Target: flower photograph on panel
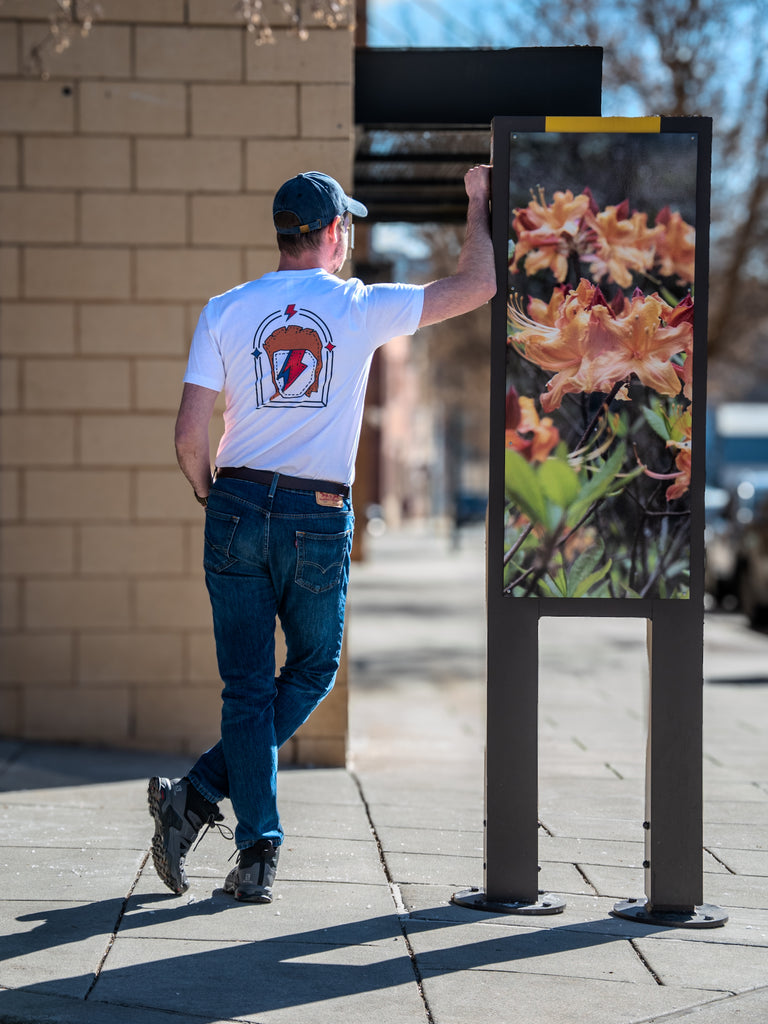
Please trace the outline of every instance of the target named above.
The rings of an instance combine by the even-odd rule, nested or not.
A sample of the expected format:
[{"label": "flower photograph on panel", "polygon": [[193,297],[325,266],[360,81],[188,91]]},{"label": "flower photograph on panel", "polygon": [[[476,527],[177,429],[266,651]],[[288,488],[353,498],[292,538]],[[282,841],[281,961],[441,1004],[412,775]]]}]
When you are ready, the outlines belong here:
[{"label": "flower photograph on panel", "polygon": [[517,597],[688,598],[690,579],[690,482],[697,138],[684,133],[513,133],[510,142],[510,202],[506,388],[504,593]]}]

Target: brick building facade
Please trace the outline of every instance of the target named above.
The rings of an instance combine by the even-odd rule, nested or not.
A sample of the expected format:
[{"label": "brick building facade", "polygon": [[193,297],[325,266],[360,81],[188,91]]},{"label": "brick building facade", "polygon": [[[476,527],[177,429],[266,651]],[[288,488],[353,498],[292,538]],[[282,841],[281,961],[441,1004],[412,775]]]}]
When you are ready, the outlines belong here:
[{"label": "brick building facade", "polygon": [[[195,752],[217,738],[220,689],[201,565],[201,512],[175,464],[172,435],[188,344],[200,309],[209,296],[275,267],[271,196],[285,178],[308,166],[328,171],[349,187],[353,155],[352,32],[313,27],[306,43],[275,24],[276,45],[256,47],[227,0],[102,0],[103,14],[89,37],[48,60],[49,80],[35,78],[25,67],[26,53],[45,33],[53,0],[5,0],[0,9],[0,366],[2,389],[0,429],[0,535],[1,605],[0,736]],[[334,692],[284,751],[286,761],[343,764],[346,740],[346,669]]]}]

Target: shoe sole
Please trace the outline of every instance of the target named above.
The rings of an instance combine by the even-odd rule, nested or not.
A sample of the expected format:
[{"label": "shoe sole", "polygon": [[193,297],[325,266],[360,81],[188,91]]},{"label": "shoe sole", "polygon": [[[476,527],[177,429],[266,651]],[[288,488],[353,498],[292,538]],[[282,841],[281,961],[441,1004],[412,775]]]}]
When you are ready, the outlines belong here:
[{"label": "shoe sole", "polygon": [[165,885],[175,894],[180,895],[189,888],[189,883],[185,884],[174,878],[163,839],[164,826],[162,819],[162,788],[159,777],[154,777],[149,781],[148,792],[148,799],[149,811],[155,823],[155,832],[151,844],[153,861],[156,872]]}]

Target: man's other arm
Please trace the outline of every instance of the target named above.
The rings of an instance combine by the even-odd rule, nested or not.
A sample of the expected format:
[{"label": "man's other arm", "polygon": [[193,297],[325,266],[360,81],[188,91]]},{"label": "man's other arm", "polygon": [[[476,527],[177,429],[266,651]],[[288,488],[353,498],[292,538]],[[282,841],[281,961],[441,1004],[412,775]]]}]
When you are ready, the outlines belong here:
[{"label": "man's other arm", "polygon": [[470,169],[465,176],[465,183],[468,199],[466,234],[458,262],[457,272],[453,275],[425,285],[423,308],[419,326],[424,327],[470,311],[486,303],[496,293],[496,280],[493,249],[491,240],[489,203],[490,195],[490,166],[482,165]]},{"label": "man's other arm", "polygon": [[199,498],[208,498],[211,482],[211,467],[208,429],[218,392],[195,384],[185,383],[175,428],[175,446],[179,466]]}]

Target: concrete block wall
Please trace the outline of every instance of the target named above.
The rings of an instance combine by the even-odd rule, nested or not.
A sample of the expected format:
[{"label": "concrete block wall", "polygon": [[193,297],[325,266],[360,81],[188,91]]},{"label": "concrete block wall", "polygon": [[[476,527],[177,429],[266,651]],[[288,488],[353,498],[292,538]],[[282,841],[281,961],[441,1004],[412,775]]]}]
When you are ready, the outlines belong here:
[{"label": "concrete block wall", "polygon": [[[102,0],[103,15],[87,39],[77,39],[65,53],[48,57],[48,80],[32,77],[25,57],[45,33],[55,0],[5,0],[0,9],[0,500],[0,736],[196,753],[217,739],[220,690],[202,570],[202,513],[176,466],[172,438],[188,344],[200,309],[208,297],[276,266],[270,202],[278,184],[301,169],[320,168],[352,186],[352,32],[314,28],[304,43],[279,24],[279,3],[270,7],[277,45],[256,47],[227,0]],[[333,694],[283,751],[283,761],[335,765],[345,763],[347,717],[346,664]]]}]

